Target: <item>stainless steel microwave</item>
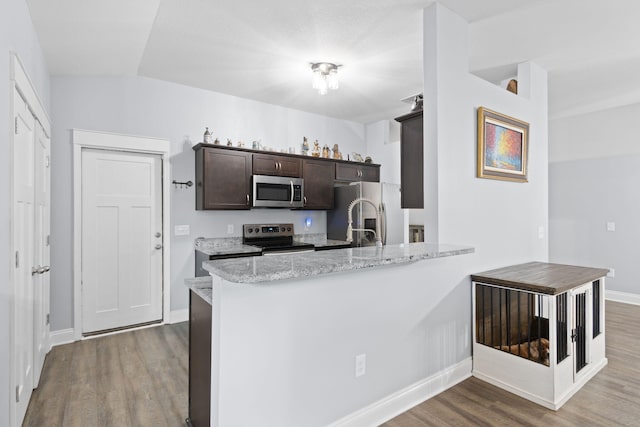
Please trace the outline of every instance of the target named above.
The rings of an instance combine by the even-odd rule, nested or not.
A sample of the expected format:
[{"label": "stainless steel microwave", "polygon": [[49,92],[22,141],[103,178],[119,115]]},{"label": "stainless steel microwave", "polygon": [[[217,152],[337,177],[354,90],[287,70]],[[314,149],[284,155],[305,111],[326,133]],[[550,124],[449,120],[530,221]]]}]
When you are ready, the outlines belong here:
[{"label": "stainless steel microwave", "polygon": [[304,207],[304,182],[302,178],[295,178],[274,176],[258,175],[252,175],[253,187],[253,207],[290,208],[300,208]]}]

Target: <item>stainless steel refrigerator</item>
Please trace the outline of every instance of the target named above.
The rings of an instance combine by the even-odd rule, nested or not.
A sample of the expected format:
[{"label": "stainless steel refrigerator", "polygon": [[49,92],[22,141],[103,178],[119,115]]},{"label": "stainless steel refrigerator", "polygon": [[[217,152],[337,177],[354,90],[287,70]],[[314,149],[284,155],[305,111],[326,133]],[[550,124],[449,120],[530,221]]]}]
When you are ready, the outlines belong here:
[{"label": "stainless steel refrigerator", "polygon": [[[333,210],[327,212],[327,239],[346,240],[346,235],[348,223],[348,207],[353,200],[361,197],[371,200],[376,206],[381,205],[383,210],[381,225],[381,231],[383,244],[398,244],[404,242],[404,231],[405,227],[404,212],[401,208],[400,199],[400,185],[387,183],[355,182],[347,186],[334,187],[334,194],[335,206]],[[353,224],[353,246],[375,246],[376,210],[368,203],[360,203],[355,205],[352,212]],[[366,229],[366,231],[358,231],[354,229]]]}]

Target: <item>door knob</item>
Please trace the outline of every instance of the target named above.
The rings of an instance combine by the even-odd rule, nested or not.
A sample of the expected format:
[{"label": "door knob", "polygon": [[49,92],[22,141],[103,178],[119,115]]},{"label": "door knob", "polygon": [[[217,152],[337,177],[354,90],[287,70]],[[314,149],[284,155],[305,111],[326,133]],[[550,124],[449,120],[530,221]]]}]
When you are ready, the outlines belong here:
[{"label": "door knob", "polygon": [[32,267],[31,274],[32,276],[36,274],[40,274],[40,269],[42,268],[38,265],[37,267]]},{"label": "door knob", "polygon": [[162,249],[162,245],[160,244],[156,244],[155,247],[156,250]]},{"label": "door knob", "polygon": [[157,238],[161,237],[161,233],[160,232],[156,232],[155,235],[156,239]]}]

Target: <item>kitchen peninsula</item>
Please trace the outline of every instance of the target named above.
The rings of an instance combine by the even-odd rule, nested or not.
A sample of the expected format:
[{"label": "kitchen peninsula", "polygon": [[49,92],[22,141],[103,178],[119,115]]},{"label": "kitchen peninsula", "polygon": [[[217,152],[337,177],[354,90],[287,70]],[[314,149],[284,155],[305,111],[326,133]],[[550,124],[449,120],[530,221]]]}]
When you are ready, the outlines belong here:
[{"label": "kitchen peninsula", "polygon": [[[418,347],[405,334],[415,334],[444,297],[437,282],[453,278],[468,290],[468,278],[459,269],[456,255],[473,254],[474,248],[457,245],[415,243],[388,246],[339,249],[328,251],[207,261],[202,265],[212,277],[187,280],[192,300],[202,300],[211,305],[211,396],[210,401],[211,425],[325,426],[385,396],[384,390],[397,391],[408,378],[403,372],[405,366],[423,355],[430,344],[421,338]],[[453,329],[438,332],[430,326],[424,330],[428,333],[458,341],[455,337],[466,332]],[[356,355],[369,364],[365,374],[354,375],[354,359]],[[468,336],[459,338],[460,345],[468,351]],[[392,376],[385,367],[397,364]],[[462,348],[449,355],[454,357]],[[449,363],[447,356],[440,362]],[[400,361],[394,361],[400,353]]]}]

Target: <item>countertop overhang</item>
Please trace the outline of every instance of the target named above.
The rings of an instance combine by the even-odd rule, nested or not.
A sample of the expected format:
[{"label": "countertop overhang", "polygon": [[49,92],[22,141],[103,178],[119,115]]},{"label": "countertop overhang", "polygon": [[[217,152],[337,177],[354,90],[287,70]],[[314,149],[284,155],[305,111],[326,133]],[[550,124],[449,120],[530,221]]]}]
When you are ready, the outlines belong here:
[{"label": "countertop overhang", "polygon": [[318,275],[390,265],[409,263],[427,259],[445,257],[473,253],[475,248],[467,246],[448,244],[416,243],[388,245],[381,248],[369,247],[338,249],[327,251],[286,254],[271,256],[263,256],[215,260],[204,262],[202,267],[212,274],[230,282],[252,284],[261,284],[281,280],[309,277]]}]

